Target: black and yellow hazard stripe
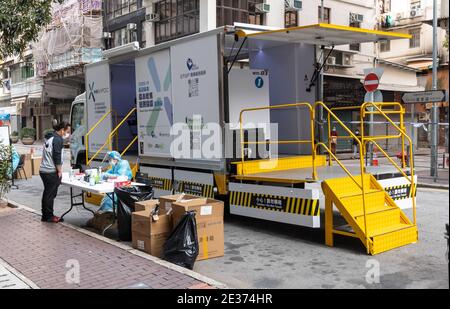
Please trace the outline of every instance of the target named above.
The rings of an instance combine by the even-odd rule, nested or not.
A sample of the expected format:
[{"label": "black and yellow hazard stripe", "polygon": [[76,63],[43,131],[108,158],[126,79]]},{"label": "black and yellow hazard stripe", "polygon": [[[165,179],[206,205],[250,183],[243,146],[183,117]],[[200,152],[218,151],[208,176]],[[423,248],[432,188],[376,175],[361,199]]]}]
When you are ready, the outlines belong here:
[{"label": "black and yellow hazard stripe", "polygon": [[[231,191],[229,201],[231,205],[254,208],[263,210],[267,210],[295,214],[300,214],[310,216],[319,216],[320,212],[319,201],[316,199],[308,199],[292,197],[286,197],[253,193],[249,192],[243,192]],[[264,202],[258,204],[258,199]]]},{"label": "black and yellow hazard stripe", "polygon": [[149,181],[150,180],[153,187],[153,188],[170,191],[171,189],[172,191],[172,183],[171,179],[162,178],[154,177],[148,177]]},{"label": "black and yellow hazard stripe", "polygon": [[387,186],[384,190],[390,195],[393,200],[401,200],[416,197],[417,190],[417,186],[414,190],[411,190],[411,184],[403,184],[405,185],[400,185],[388,187]]},{"label": "black and yellow hazard stripe", "polygon": [[182,181],[178,183],[178,187],[177,191],[182,192],[188,194],[204,197],[210,198],[214,198],[214,187],[213,185],[209,185],[192,182],[191,182]]}]

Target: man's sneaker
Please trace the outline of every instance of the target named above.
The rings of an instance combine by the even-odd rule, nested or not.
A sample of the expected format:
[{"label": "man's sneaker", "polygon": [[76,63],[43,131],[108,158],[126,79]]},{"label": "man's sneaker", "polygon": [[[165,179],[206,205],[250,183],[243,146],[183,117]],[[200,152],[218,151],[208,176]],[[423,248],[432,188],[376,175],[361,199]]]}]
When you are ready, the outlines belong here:
[{"label": "man's sneaker", "polygon": [[56,216],[53,216],[47,219],[42,218],[41,221],[46,222],[53,223],[57,223],[65,221],[61,218]]}]

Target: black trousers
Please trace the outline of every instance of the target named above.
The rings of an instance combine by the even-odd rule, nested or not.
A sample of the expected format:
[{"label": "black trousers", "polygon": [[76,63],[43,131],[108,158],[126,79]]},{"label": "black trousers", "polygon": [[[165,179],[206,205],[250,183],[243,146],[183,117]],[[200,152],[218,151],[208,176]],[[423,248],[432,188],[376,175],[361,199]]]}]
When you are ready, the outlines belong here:
[{"label": "black trousers", "polygon": [[42,197],[42,218],[45,220],[51,218],[54,214],[53,215],[54,207],[54,199],[56,198],[59,185],[60,185],[61,181],[56,172],[54,173],[42,173],[41,171],[40,176],[44,185],[44,189]]}]

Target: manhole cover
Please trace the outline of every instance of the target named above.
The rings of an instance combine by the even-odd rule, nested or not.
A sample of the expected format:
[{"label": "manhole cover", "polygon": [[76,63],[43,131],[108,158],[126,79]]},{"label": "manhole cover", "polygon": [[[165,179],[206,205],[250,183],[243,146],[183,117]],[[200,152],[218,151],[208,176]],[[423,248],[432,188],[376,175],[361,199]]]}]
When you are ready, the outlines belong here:
[{"label": "manhole cover", "polygon": [[30,287],[25,283],[8,270],[4,267],[0,265],[0,289],[29,289]]}]

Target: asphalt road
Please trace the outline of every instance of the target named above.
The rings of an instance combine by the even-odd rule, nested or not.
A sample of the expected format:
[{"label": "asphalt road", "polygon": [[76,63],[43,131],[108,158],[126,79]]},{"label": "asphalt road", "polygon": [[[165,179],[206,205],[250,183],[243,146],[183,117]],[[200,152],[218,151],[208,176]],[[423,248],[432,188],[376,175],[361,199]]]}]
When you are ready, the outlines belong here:
[{"label": "asphalt road", "polygon": [[[445,223],[449,223],[449,198],[448,191],[429,189],[419,189],[417,214],[420,242],[375,256],[366,256],[365,249],[358,239],[335,237],[335,248],[325,247],[323,230],[298,227],[236,216],[225,218],[225,256],[196,263],[194,270],[202,274],[226,284],[232,288],[411,288],[448,288],[448,263],[446,258],[447,242],[444,236]],[[42,183],[39,177],[35,176],[29,181],[18,181],[19,190],[12,190],[7,197],[35,209],[39,210],[42,190]],[[55,203],[56,214],[62,214],[69,206],[69,190],[65,187],[61,187]],[[91,213],[81,210],[75,210],[66,217],[67,222],[81,226],[90,218]],[[376,268],[380,269],[379,283],[368,283],[365,276]],[[412,212],[409,210],[405,212],[411,217]]]}]

